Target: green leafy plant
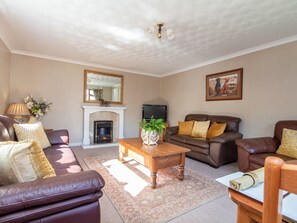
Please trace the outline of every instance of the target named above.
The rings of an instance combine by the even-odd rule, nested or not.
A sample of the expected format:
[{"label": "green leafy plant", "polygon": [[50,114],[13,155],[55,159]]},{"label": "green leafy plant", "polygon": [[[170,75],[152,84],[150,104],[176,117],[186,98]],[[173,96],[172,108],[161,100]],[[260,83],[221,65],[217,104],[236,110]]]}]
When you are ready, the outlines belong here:
[{"label": "green leafy plant", "polygon": [[150,121],[145,120],[147,119],[143,119],[140,123],[140,127],[146,131],[151,132],[155,130],[158,134],[161,134],[163,130],[164,128],[165,130],[165,124],[163,120],[164,119],[155,119],[154,120],[153,115],[150,120]]}]

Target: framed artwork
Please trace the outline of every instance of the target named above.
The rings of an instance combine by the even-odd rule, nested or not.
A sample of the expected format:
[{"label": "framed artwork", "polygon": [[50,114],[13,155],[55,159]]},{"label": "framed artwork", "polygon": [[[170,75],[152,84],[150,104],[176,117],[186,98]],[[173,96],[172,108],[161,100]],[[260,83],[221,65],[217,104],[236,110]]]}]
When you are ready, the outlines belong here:
[{"label": "framed artwork", "polygon": [[227,100],[241,100],[242,98],[242,84],[243,72],[243,68],[239,68],[241,69],[232,70],[219,73],[211,74],[206,76],[206,101]]}]

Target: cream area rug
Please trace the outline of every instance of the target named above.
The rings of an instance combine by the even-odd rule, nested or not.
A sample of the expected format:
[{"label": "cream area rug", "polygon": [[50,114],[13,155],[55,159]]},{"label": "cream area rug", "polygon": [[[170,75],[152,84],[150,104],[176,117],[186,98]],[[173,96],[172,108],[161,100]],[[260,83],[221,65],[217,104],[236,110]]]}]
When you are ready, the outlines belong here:
[{"label": "cream area rug", "polygon": [[119,162],[116,156],[107,156],[89,157],[84,159],[87,165],[90,169],[98,171],[103,177],[106,183],[103,189],[121,216],[125,223],[148,223],[165,222],[217,198],[226,194],[226,187],[216,182],[215,180],[191,170],[185,169],[185,176],[183,181],[178,181],[178,172],[177,167],[166,168],[158,171],[157,176],[157,185],[156,189],[150,189],[150,174],[149,170],[132,159],[126,158],[126,162],[123,164]]}]

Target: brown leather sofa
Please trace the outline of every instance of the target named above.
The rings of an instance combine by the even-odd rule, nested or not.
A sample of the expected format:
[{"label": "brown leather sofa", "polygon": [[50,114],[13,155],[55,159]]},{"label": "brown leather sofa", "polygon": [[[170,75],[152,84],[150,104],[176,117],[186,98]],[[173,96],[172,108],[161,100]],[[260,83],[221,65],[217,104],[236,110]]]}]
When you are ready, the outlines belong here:
[{"label": "brown leather sofa", "polygon": [[192,150],[185,155],[189,157],[206,163],[207,163],[211,166],[216,168],[224,164],[235,162],[237,159],[237,152],[235,142],[234,140],[237,139],[242,138],[242,134],[239,131],[239,124],[242,119],[234,117],[226,116],[220,116],[201,114],[190,114],[185,117],[185,121],[205,121],[210,120],[210,122],[227,123],[225,131],[222,135],[208,139],[195,138],[191,136],[178,134],[178,126],[175,126],[166,128],[165,139],[166,142],[178,145]]},{"label": "brown leather sofa", "polygon": [[297,120],[291,121],[287,120],[285,121],[280,121],[275,124],[274,133],[274,137],[264,137],[244,139],[240,139],[236,140],[236,144],[238,149],[238,160],[239,170],[243,172],[251,171],[252,170],[257,169],[264,166],[264,162],[266,157],[271,156],[275,156],[280,158],[286,161],[295,159],[290,157],[278,154],[275,153],[281,143],[282,135],[283,128],[294,129],[292,130],[297,130]]},{"label": "brown leather sofa", "polygon": [[[105,184],[104,180],[98,172],[94,171],[83,171],[78,162],[74,154],[68,145],[69,138],[67,130],[59,130],[55,131],[50,131],[46,132],[51,145],[50,147],[45,149],[44,151],[49,161],[55,170],[57,176],[23,183],[17,183],[0,187],[0,223],[24,222],[65,223],[79,223],[83,222],[94,223],[100,222],[100,208],[99,199],[103,194],[101,190]],[[13,125],[14,121],[8,117],[0,115],[0,141],[16,141],[16,137],[14,132]]]}]

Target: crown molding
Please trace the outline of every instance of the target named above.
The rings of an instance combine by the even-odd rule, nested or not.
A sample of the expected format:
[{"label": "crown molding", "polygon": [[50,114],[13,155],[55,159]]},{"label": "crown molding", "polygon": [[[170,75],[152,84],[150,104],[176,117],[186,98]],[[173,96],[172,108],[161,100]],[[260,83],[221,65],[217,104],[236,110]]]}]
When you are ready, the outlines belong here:
[{"label": "crown molding", "polygon": [[292,36],[274,41],[273,41],[250,48],[240,51],[230,54],[220,57],[205,61],[189,67],[177,70],[163,74],[161,74],[161,77],[165,77],[168,76],[187,71],[201,67],[212,64],[230,59],[244,55],[255,52],[270,48],[288,43],[292,42],[297,41],[297,35],[293,35],[295,36]]},{"label": "crown molding", "polygon": [[11,50],[11,52],[12,54],[28,56],[32,57],[45,59],[63,62],[75,64],[88,66],[111,70],[115,71],[126,72],[137,74],[146,75],[146,76],[161,77],[159,76],[161,75],[148,73],[136,70],[132,70],[123,68],[121,68],[114,66],[109,66],[101,64],[85,62],[86,61],[68,59],[64,58],[58,57],[42,54],[27,51],[17,50]]},{"label": "crown molding", "polygon": [[13,49],[14,49],[12,44],[10,40],[9,42],[9,38],[6,38],[8,37],[4,34],[5,32],[1,29],[1,25],[0,28],[0,38],[4,44],[10,52],[11,53]]}]

